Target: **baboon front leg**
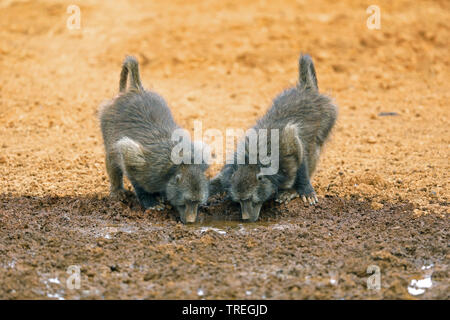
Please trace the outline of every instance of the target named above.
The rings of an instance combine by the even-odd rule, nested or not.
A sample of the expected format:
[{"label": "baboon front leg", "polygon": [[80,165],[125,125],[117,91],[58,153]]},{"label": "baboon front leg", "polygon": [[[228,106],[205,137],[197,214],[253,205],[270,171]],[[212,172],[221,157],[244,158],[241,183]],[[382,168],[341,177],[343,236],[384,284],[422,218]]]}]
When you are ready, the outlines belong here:
[{"label": "baboon front leg", "polygon": [[310,177],[309,175],[308,164],[305,156],[298,170],[295,184],[295,188],[299,194],[302,199],[304,203],[308,203],[312,205],[318,202],[318,200],[315,191],[310,182]]},{"label": "baboon front leg", "polygon": [[106,156],[106,166],[107,172],[110,182],[110,193],[112,197],[117,199],[122,200],[126,197],[126,192],[123,186],[123,174],[122,170],[118,164],[110,156]]},{"label": "baboon front leg", "polygon": [[146,191],[135,182],[133,180],[132,183],[137,197],[140,204],[145,210],[149,209],[153,209],[160,210],[164,209],[164,205],[160,203],[155,194],[150,193]]}]

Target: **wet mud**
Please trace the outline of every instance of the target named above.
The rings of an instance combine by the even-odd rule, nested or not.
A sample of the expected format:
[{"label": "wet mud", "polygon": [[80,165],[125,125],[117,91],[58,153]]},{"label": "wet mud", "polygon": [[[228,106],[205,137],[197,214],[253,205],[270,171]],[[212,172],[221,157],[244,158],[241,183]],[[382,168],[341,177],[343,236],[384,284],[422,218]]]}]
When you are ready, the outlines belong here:
[{"label": "wet mud", "polygon": [[[238,205],[217,198],[207,207],[202,208],[196,224],[186,225],[176,222],[176,213],[173,209],[165,212],[143,212],[133,198],[125,202],[113,202],[107,198],[88,197],[84,198],[65,197],[57,198],[23,197],[14,199],[2,198],[0,261],[0,296],[4,298],[112,299],[116,298],[173,299],[361,299],[383,298],[398,299],[448,299],[448,247],[449,235],[445,217],[434,215],[415,217],[412,204],[385,204],[381,210],[372,210],[370,203],[329,197],[324,198],[314,207],[307,207],[297,198],[286,205],[269,203],[263,207],[261,221],[254,223],[240,222]],[[70,274],[66,272],[71,265],[79,266],[81,273],[81,289],[70,290],[67,286]],[[370,265],[378,267],[381,277],[379,290],[368,288],[367,281],[374,271],[367,272]]]}]

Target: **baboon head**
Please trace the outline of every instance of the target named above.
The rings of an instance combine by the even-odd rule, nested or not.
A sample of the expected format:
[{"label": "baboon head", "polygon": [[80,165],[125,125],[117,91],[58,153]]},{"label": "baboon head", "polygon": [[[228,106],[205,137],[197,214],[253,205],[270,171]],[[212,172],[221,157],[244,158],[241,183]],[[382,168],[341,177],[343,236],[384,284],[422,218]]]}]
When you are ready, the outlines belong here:
[{"label": "baboon head", "polygon": [[274,196],[277,191],[277,185],[272,181],[270,176],[265,176],[260,173],[260,167],[257,165],[238,165],[236,170],[232,174],[230,178],[228,191],[233,201],[240,203],[241,207],[242,219],[253,222],[257,220],[263,203]]},{"label": "baboon head", "polygon": [[[142,186],[148,185],[151,178],[160,175],[161,187],[163,190],[165,184],[165,195],[167,199],[177,210],[183,223],[191,223],[195,222],[199,205],[205,203],[208,197],[209,185],[205,172],[208,167],[207,163],[203,162],[199,164],[189,163],[174,164],[170,159],[170,156],[158,149],[159,152],[150,152],[144,148],[137,142],[127,137],[123,137],[116,145],[118,151],[122,154],[122,158],[128,175]],[[192,147],[195,152],[202,152],[202,148],[197,147],[193,143]],[[166,148],[170,149],[171,145]]]},{"label": "baboon head", "polygon": [[[264,165],[260,163],[256,164],[248,164],[249,154],[247,149],[245,149],[245,164],[240,164],[226,165],[218,175],[210,181],[210,185],[211,195],[216,194],[225,190],[231,196],[232,200],[241,204],[242,218],[243,220],[257,221],[263,203],[275,196],[279,189],[288,188],[292,187],[295,180],[296,173],[303,155],[303,148],[298,136],[298,128],[294,125],[288,124],[282,131],[281,139],[279,143],[279,155],[280,170],[277,173],[270,175],[263,174]],[[236,152],[234,160],[235,164],[238,156]]]},{"label": "baboon head", "polygon": [[208,181],[205,175],[206,165],[188,164],[178,165],[169,179],[166,188],[166,195],[167,199],[177,210],[183,223],[193,223],[196,219],[199,205],[205,203],[208,197]]}]

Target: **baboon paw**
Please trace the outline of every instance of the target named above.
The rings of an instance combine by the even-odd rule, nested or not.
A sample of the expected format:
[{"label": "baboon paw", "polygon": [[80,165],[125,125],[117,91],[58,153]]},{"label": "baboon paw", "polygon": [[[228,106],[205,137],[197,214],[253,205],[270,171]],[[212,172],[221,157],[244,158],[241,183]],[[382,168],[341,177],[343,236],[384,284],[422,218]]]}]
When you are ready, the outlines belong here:
[{"label": "baboon paw", "polygon": [[148,211],[162,211],[166,208],[165,204],[161,203],[150,207],[148,207],[144,210],[147,212]]},{"label": "baboon paw", "polygon": [[166,205],[163,198],[158,196],[152,202],[151,204],[147,203],[147,206],[145,206],[145,211],[149,210],[152,211],[162,211],[166,209],[169,209],[169,205]]},{"label": "baboon paw", "polygon": [[286,190],[281,192],[277,195],[277,196],[275,200],[276,202],[285,204],[292,200],[293,199],[299,196],[298,192],[295,190]]},{"label": "baboon paw", "polygon": [[314,192],[307,194],[301,194],[300,196],[305,205],[314,205],[318,203],[318,199],[316,193]]},{"label": "baboon paw", "polygon": [[115,190],[110,192],[110,197],[114,200],[119,201],[123,201],[127,199],[129,197],[133,195],[133,193],[125,189],[118,189],[120,190]]},{"label": "baboon paw", "polygon": [[309,205],[314,205],[318,203],[318,199],[316,194],[312,186],[310,185],[300,189],[299,191],[300,197],[304,203],[304,204]]}]

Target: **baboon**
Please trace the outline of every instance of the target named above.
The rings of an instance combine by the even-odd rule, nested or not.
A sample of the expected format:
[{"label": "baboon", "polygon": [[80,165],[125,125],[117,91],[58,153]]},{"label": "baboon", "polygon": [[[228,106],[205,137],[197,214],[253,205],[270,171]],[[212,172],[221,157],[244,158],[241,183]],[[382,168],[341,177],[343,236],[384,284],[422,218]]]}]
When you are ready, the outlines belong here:
[{"label": "baboon", "polygon": [[[127,176],[133,187],[140,204],[144,209],[153,208],[160,208],[156,197],[163,197],[176,208],[183,223],[190,223],[195,222],[199,205],[207,201],[208,193],[208,181],[205,176],[205,171],[208,166],[203,162],[199,164],[187,163],[175,164],[171,157],[172,149],[178,142],[172,140],[172,133],[176,130],[181,128],[176,124],[164,99],[156,93],[143,88],[140,78],[138,61],[133,57],[129,56],[124,59],[120,77],[119,95],[101,108],[99,114],[106,155],[106,167],[110,182],[110,190],[112,197],[123,198],[126,193],[123,184],[123,173]],[[189,141],[193,151],[192,159],[196,152],[201,152],[195,143]],[[127,91],[127,81],[129,77],[129,87]]]},{"label": "baboon", "polygon": [[[274,198],[279,202],[285,202],[299,195],[305,203],[315,204],[318,200],[310,179],[315,170],[322,147],[329,136],[337,117],[337,108],[328,97],[319,93],[315,69],[312,60],[309,55],[301,55],[299,61],[299,78],[296,86],[286,90],[274,99],[271,107],[252,129],[263,129],[279,129],[279,169],[277,173],[272,175],[261,174],[262,163],[258,160],[257,164],[249,164],[248,136],[244,137],[246,162],[242,164],[236,164],[236,152],[234,164],[226,164],[219,174],[210,181],[210,194],[213,195],[222,191],[226,191],[233,201],[241,203],[242,220],[257,221],[263,203],[269,199]],[[269,140],[268,144],[278,142]]]}]

